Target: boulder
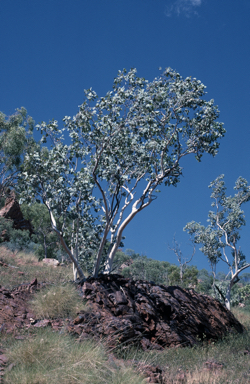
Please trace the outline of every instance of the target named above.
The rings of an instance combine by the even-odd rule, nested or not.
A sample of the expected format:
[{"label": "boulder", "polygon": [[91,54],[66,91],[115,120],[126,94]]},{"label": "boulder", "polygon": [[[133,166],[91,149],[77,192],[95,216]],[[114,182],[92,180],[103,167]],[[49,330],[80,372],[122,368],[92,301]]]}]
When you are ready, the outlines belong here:
[{"label": "boulder", "polygon": [[68,326],[69,330],[83,339],[90,335],[100,339],[105,338],[110,346],[116,346],[123,343],[139,343],[144,350],[153,349],[161,350],[165,347],[193,346],[200,341],[216,341],[229,332],[237,332],[242,333],[244,329],[237,319],[217,300],[205,295],[198,294],[193,290],[183,289],[177,286],[171,286],[157,285],[151,282],[127,279],[119,275],[103,275],[98,278],[88,278],[82,287],[82,296],[86,303],[88,310],[80,312],[73,322]]},{"label": "boulder", "polygon": [[54,267],[56,267],[60,265],[59,261],[55,259],[51,258],[45,258],[42,260],[43,264],[44,264]]},{"label": "boulder", "polygon": [[31,283],[22,285],[10,291],[0,286],[0,332],[16,332],[18,328],[33,326],[42,327],[50,325],[54,330],[63,328],[76,335],[81,341],[91,336],[98,340],[105,339],[110,347],[135,343],[141,346],[143,350],[155,349],[160,351],[165,347],[193,346],[201,341],[211,342],[219,339],[230,332],[242,333],[244,329],[237,319],[217,300],[205,295],[198,294],[193,290],[183,289],[177,286],[171,286],[157,285],[151,282],[127,279],[119,275],[103,275],[98,278],[88,278],[79,289],[85,304],[85,311],[80,311],[75,319],[45,319],[41,323],[40,319],[36,319],[29,307],[28,303],[33,292],[45,286],[45,284],[39,284],[35,278]]}]

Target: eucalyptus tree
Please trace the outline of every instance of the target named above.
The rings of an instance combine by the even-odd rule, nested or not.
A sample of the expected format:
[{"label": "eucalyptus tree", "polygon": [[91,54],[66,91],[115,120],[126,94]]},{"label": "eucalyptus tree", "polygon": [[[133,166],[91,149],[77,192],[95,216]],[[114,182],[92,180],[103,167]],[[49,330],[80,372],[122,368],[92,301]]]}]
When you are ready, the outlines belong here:
[{"label": "eucalyptus tree", "polygon": [[25,153],[28,148],[34,144],[32,133],[34,123],[31,117],[27,116],[26,110],[22,107],[21,109],[17,109],[16,113],[8,117],[1,112],[0,113],[0,197],[4,197],[8,188],[13,188],[17,181]]},{"label": "eucalyptus tree", "polygon": [[[213,100],[207,101],[205,97],[205,86],[197,79],[189,77],[184,79],[176,72],[168,67],[160,76],[149,82],[143,78],[137,77],[135,69],[119,71],[113,85],[113,91],[109,91],[105,96],[99,98],[94,90],[89,89],[84,92],[86,97],[77,114],[72,118],[67,115],[64,119],[64,129],[71,141],[70,148],[74,148],[79,161],[78,165],[91,185],[92,196],[100,197],[102,214],[99,218],[103,226],[102,236],[97,253],[93,275],[98,276],[104,248],[108,237],[110,242],[104,273],[111,273],[115,254],[122,240],[124,231],[127,226],[136,215],[150,205],[156,198],[155,194],[163,183],[167,186],[176,186],[182,174],[180,162],[185,156],[193,154],[199,162],[203,154],[208,153],[214,156],[218,150],[220,138],[224,136],[225,130],[222,123],[217,122],[219,112]],[[45,135],[58,133],[58,126],[55,122],[51,124],[43,124],[39,127]],[[33,155],[26,159],[30,164],[36,160]],[[90,195],[87,193],[85,202],[87,207]],[[81,182],[79,178],[75,188],[80,188]],[[56,167],[51,161],[50,167]],[[81,199],[85,198],[84,192]]]},{"label": "eucalyptus tree", "polygon": [[[211,205],[215,211],[209,211],[208,218],[209,225],[205,227],[199,223],[193,221],[187,224],[184,229],[192,236],[194,243],[203,245],[201,250],[208,259],[211,265],[216,265],[220,259],[228,266],[230,279],[228,281],[226,293],[224,298],[226,307],[230,309],[231,288],[239,281],[238,275],[244,270],[250,266],[250,264],[246,262],[246,258],[238,244],[240,237],[240,228],[246,224],[243,210],[241,208],[242,204],[250,200],[250,186],[247,185],[247,181],[240,176],[236,181],[234,189],[237,191],[234,196],[226,196],[226,189],[224,179],[224,175],[219,175],[209,186],[213,191],[211,195],[213,201]],[[232,259],[230,259],[227,251],[231,252]]]},{"label": "eucalyptus tree", "polygon": [[[73,263],[73,272],[75,281],[78,276],[81,280],[85,278],[83,271],[79,261],[85,261],[85,265],[92,255],[99,241],[99,233],[102,225],[95,222],[95,218],[91,211],[98,211],[97,202],[95,198],[91,195],[92,184],[87,174],[81,169],[77,171],[78,159],[73,148],[67,145],[63,145],[60,140],[57,140],[55,135],[51,134],[52,144],[52,148],[42,147],[37,146],[27,153],[25,159],[23,166],[23,182],[20,188],[20,203],[33,203],[37,200],[45,205],[48,211],[52,230],[57,234],[63,248]],[[46,141],[43,137],[42,142]]]}]

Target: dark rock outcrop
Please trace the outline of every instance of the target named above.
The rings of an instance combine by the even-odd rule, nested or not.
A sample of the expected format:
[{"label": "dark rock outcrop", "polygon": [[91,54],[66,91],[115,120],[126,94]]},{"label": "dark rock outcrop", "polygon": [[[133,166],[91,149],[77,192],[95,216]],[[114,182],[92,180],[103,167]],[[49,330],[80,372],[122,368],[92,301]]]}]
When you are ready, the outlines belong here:
[{"label": "dark rock outcrop", "polygon": [[[193,345],[197,343],[197,337],[202,340],[206,339],[208,343],[213,340],[217,340],[227,333],[233,331],[241,333],[244,329],[231,312],[226,309],[220,302],[205,295],[200,295],[192,290],[186,290],[179,287],[158,286],[149,282],[126,279],[119,275],[104,275],[97,279],[89,278],[80,289],[82,297],[86,303],[86,310],[80,313],[73,321],[68,319],[36,319],[29,307],[29,301],[36,290],[42,288],[46,284],[39,284],[35,278],[31,283],[22,285],[10,291],[0,286],[0,333],[14,333],[16,339],[26,338],[20,332],[21,328],[39,327],[45,327],[49,326],[56,330],[66,329],[77,336],[80,341],[91,336],[99,340],[105,338],[110,347],[116,347],[123,344],[139,343],[144,350],[151,349],[162,350],[164,346],[171,347]],[[156,366],[138,361],[125,361],[118,359],[110,352],[108,361],[116,366],[124,365],[132,366],[144,375],[149,383],[167,384],[173,381],[168,379],[168,374],[164,367]],[[204,362],[204,370],[222,370],[224,364],[212,361]],[[0,350],[0,378],[4,372],[7,362],[4,354],[5,350]],[[186,373],[181,370],[176,373],[175,382],[180,383],[185,382]],[[247,349],[243,354],[248,354]]]},{"label": "dark rock outcrop", "polygon": [[[29,230],[30,234],[34,233],[31,223],[28,220],[24,219],[23,215],[21,211],[20,206],[16,198],[15,193],[14,191],[11,191],[5,201],[5,205],[4,206],[0,211],[0,217],[2,217],[6,219],[9,219],[13,221],[13,228],[16,229],[25,230]],[[2,240],[7,241],[9,240],[4,230],[0,236],[4,239]]]},{"label": "dark rock outcrop", "polygon": [[38,327],[51,326],[55,329],[66,327],[69,332],[77,335],[82,340],[91,336],[98,339],[105,339],[112,348],[125,343],[139,343],[144,350],[153,349],[161,350],[165,347],[192,346],[200,340],[215,341],[221,338],[226,334],[233,331],[241,333],[245,330],[237,319],[218,301],[208,296],[199,294],[192,290],[186,290],[176,286],[165,286],[143,281],[134,281],[118,275],[104,275],[96,279],[89,277],[81,288],[82,296],[86,304],[86,310],[78,313],[78,316],[73,320],[65,319],[46,320],[36,319],[29,309],[28,301],[30,300],[32,293],[43,286],[37,283],[36,279],[29,284],[24,284],[11,291],[0,286],[0,332],[11,332],[27,326],[34,326]]},{"label": "dark rock outcrop", "polygon": [[130,343],[135,342],[140,343],[143,349],[156,349],[160,350],[164,347],[193,346],[200,340],[214,341],[220,339],[227,333],[233,331],[243,333],[243,327],[233,315],[218,301],[208,296],[199,294],[192,290],[188,290],[175,286],[165,286],[143,281],[133,281],[118,275],[104,275],[96,279],[89,277],[82,287],[83,298],[90,309],[84,312],[80,312],[69,327],[70,331],[79,335],[81,340],[90,335],[100,338],[105,338],[110,346],[116,346],[123,343]]}]

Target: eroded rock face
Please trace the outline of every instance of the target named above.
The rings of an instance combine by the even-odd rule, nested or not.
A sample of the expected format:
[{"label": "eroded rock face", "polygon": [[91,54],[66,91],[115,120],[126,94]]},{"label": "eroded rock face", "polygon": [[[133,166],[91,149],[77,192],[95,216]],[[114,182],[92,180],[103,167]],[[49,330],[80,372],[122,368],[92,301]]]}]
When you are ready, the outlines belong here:
[{"label": "eroded rock face", "polygon": [[100,338],[106,338],[109,345],[114,346],[120,343],[129,342],[139,342],[144,350],[151,349],[156,349],[160,350],[165,347],[191,346],[197,343],[197,338],[204,340],[217,340],[230,331],[243,332],[243,327],[232,314],[218,301],[208,296],[198,294],[192,290],[186,290],[176,286],[164,286],[142,281],[133,281],[118,275],[104,275],[97,279],[88,278],[82,287],[83,299],[87,301],[90,310],[78,314],[73,323],[69,327],[70,331],[79,335],[83,339],[89,335]]},{"label": "eroded rock face", "polygon": [[[13,228],[18,229],[25,230],[29,230],[31,235],[33,232],[34,234],[33,229],[31,224],[28,220],[24,219],[23,215],[21,211],[20,206],[16,198],[14,191],[11,191],[5,201],[5,205],[4,206],[0,211],[0,217],[13,220]],[[3,241],[7,241],[9,240],[6,235],[5,231],[3,231],[0,235],[3,239]]]}]

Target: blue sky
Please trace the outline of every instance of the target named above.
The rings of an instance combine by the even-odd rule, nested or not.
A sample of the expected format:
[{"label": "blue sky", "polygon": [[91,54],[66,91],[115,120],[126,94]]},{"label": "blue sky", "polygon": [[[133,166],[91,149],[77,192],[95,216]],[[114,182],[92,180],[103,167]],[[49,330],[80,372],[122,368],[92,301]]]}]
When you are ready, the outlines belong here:
[{"label": "blue sky", "polygon": [[[92,87],[100,97],[112,88],[113,80],[119,69],[136,67],[139,75],[151,81],[160,74],[158,68],[172,67],[184,77],[189,76],[195,77],[207,86],[207,99],[214,99],[220,110],[220,121],[224,122],[227,134],[221,141],[219,153],[215,158],[205,155],[201,163],[197,163],[194,158],[186,158],[183,162],[183,176],[177,188],[163,187],[158,199],[132,221],[125,232],[125,247],[159,260],[177,262],[173,253],[167,249],[174,236],[181,245],[184,256],[188,256],[191,251],[188,241],[188,235],[182,230],[188,221],[194,220],[206,224],[207,215],[211,205],[209,183],[224,172],[229,194],[233,193],[233,187],[238,175],[250,180],[249,156],[250,140],[249,124],[250,96],[250,2],[245,0],[125,0],[0,0],[0,50],[1,54],[0,69],[0,110],[7,115],[12,114],[16,108],[24,106],[37,123],[54,119],[60,122],[65,115],[71,116],[77,113],[78,107],[83,101],[85,89]],[[244,206],[247,225],[242,231],[241,247],[250,262],[250,202]],[[209,267],[205,257],[198,250],[192,262],[200,269]],[[221,263],[217,270],[226,270]]]}]

